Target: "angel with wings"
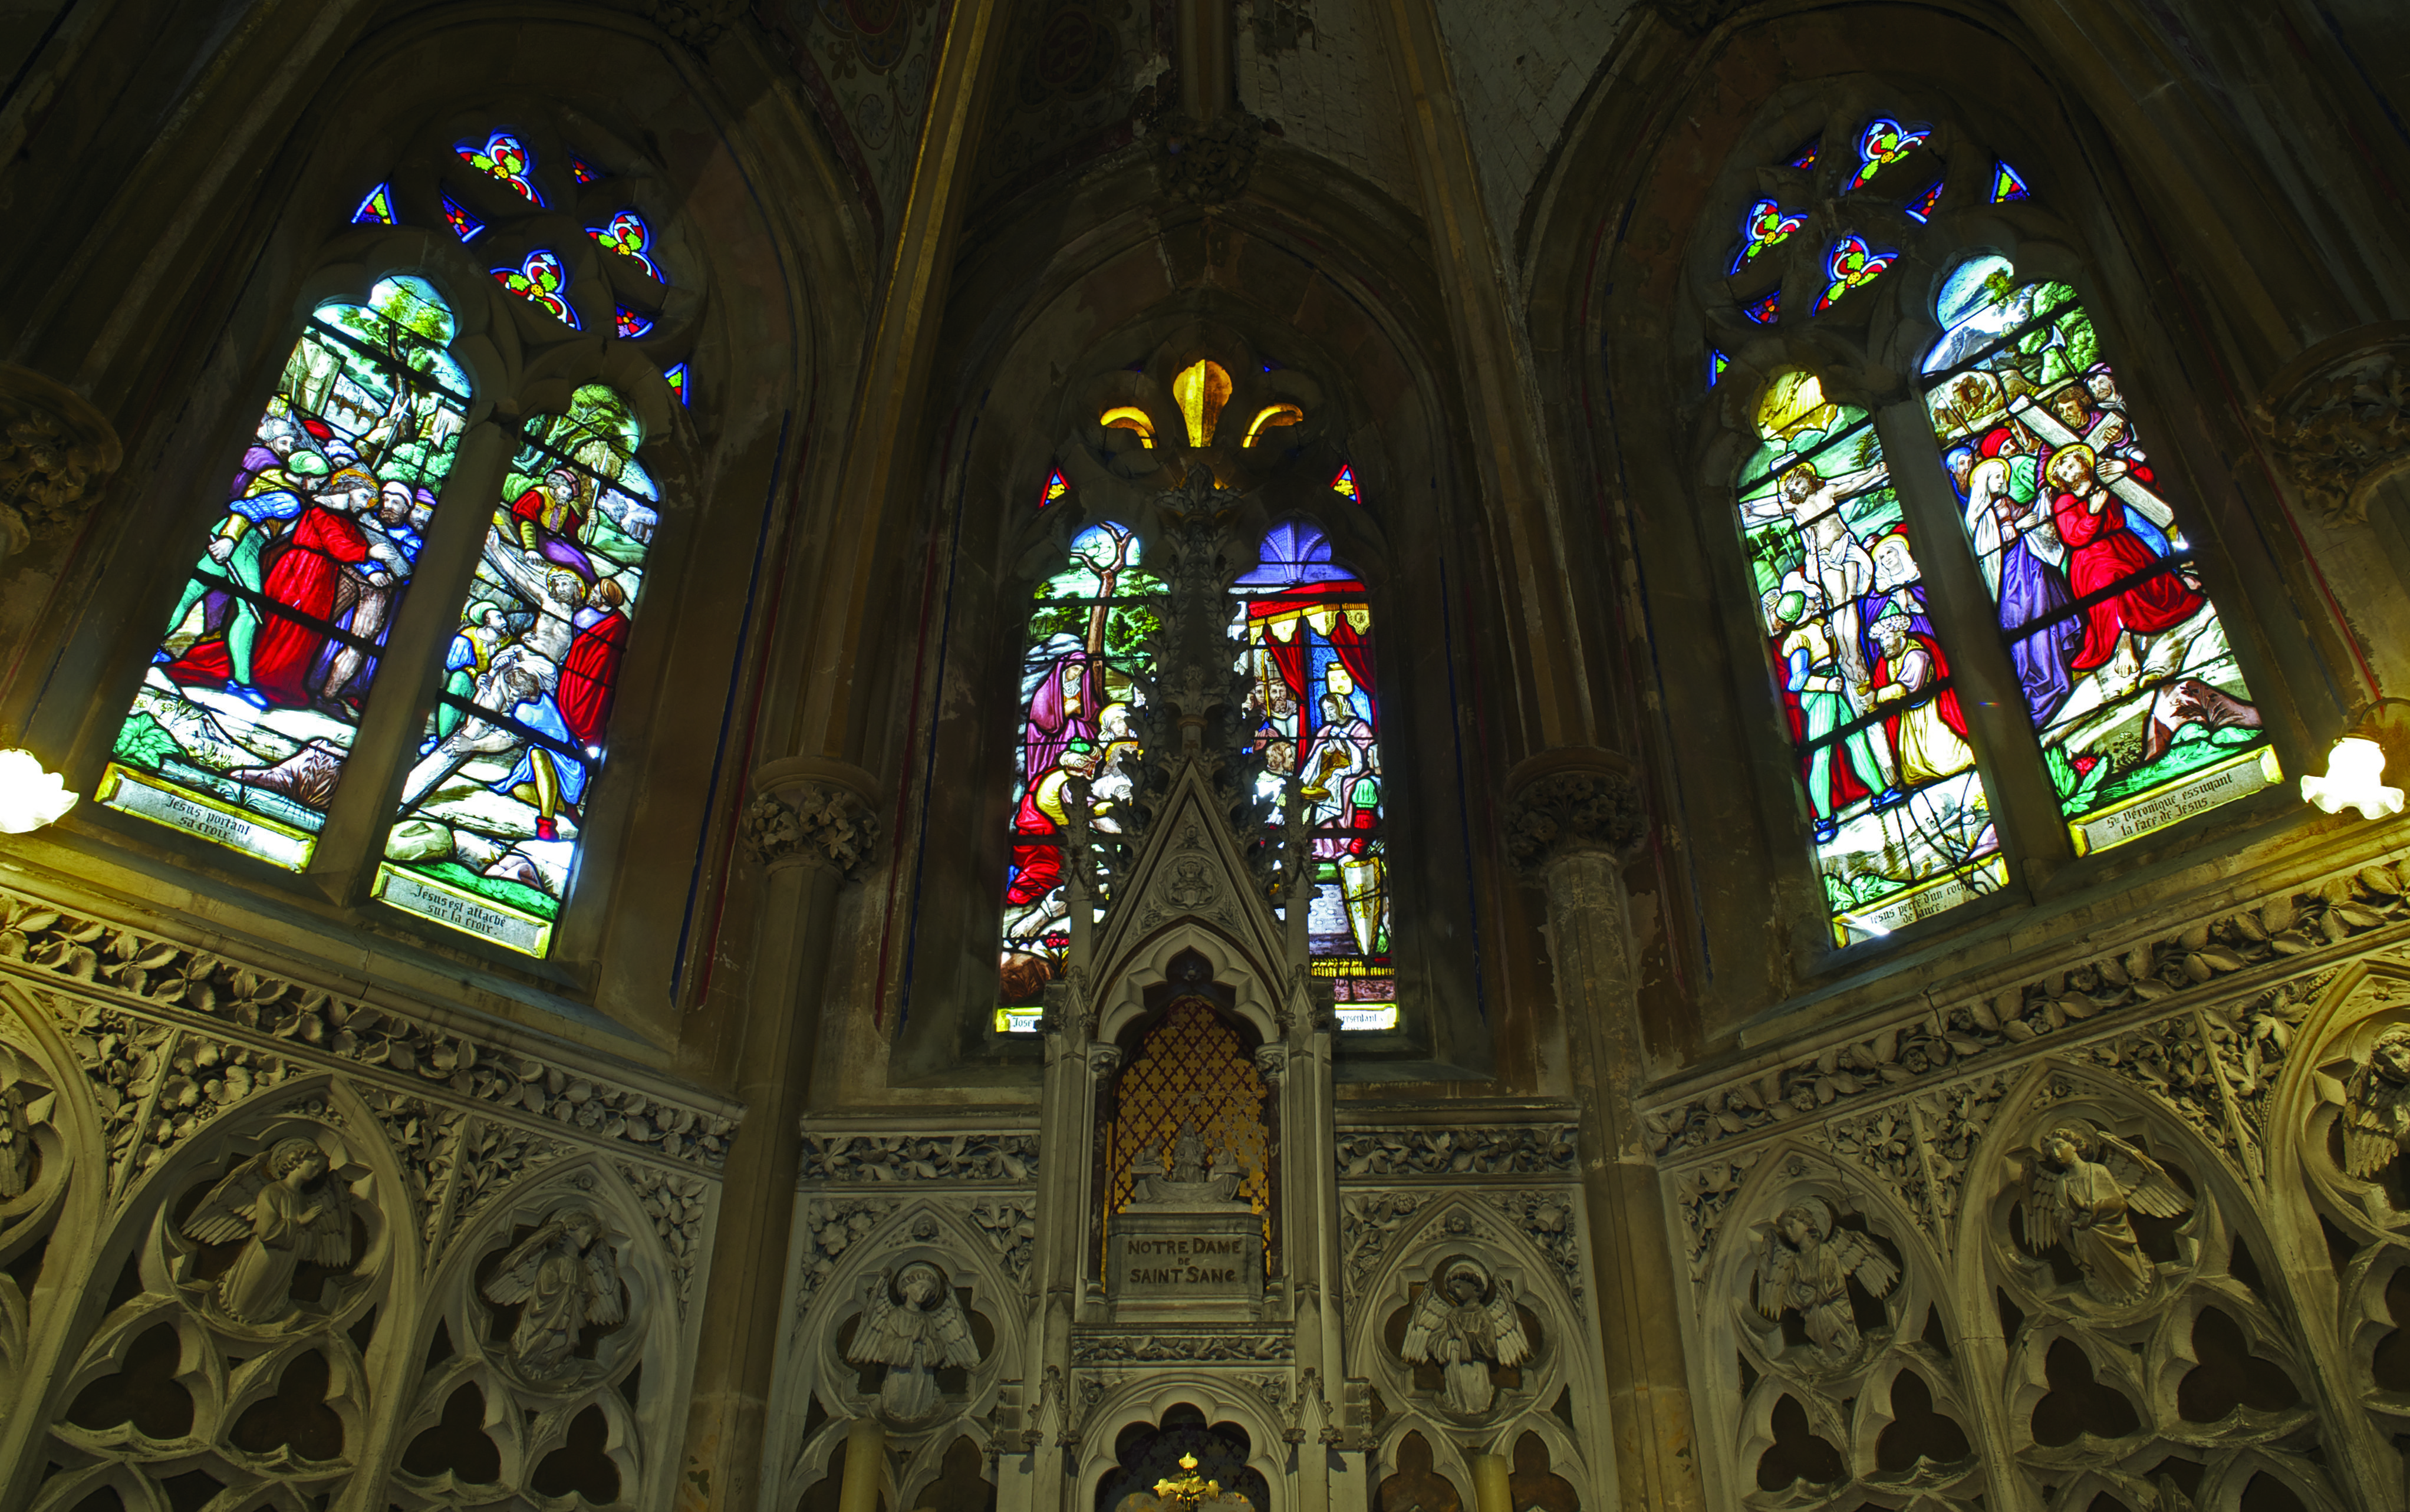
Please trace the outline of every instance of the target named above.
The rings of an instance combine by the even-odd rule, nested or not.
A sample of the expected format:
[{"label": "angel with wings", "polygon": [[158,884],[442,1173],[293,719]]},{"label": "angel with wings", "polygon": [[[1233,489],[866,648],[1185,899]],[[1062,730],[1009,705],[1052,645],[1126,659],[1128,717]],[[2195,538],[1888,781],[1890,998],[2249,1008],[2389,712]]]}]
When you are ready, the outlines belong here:
[{"label": "angel with wings", "polygon": [[2398,1025],[2385,1031],[2371,1047],[2367,1061],[2354,1069],[2346,1086],[2344,1120],[2345,1165],[2349,1175],[2360,1181],[2375,1181],[2410,1142],[2410,1027]]},{"label": "angel with wings", "polygon": [[854,1364],[882,1364],[888,1367],[880,1393],[881,1409],[893,1419],[910,1422],[929,1416],[937,1405],[936,1369],[976,1365],[980,1355],[962,1307],[936,1266],[922,1260],[870,1279],[865,1286],[866,1306],[846,1354]]},{"label": "angel with wings", "polygon": [[300,1308],[289,1293],[297,1269],[303,1262],[340,1268],[353,1261],[351,1194],[340,1181],[329,1179],[330,1160],[312,1139],[293,1136],[243,1163],[218,1184],[181,1225],[185,1236],[205,1244],[241,1243],[243,1247],[212,1288],[217,1303],[229,1317],[254,1328],[273,1328],[294,1317]]},{"label": "angel with wings", "polygon": [[1490,1365],[1516,1366],[1529,1359],[1532,1349],[1517,1309],[1512,1283],[1501,1277],[1494,1285],[1481,1264],[1461,1258],[1444,1268],[1436,1286],[1427,1288],[1417,1301],[1401,1345],[1401,1356],[1410,1363],[1436,1363],[1443,1367],[1444,1399],[1451,1410],[1470,1417],[1488,1413],[1495,1397]]},{"label": "angel with wings", "polygon": [[1778,1321],[1789,1312],[1797,1312],[1808,1337],[1829,1363],[1842,1363],[1853,1355],[1862,1340],[1848,1289],[1852,1277],[1874,1298],[1885,1297],[1900,1278],[1898,1267],[1866,1233],[1837,1228],[1833,1208],[1822,1199],[1810,1198],[1783,1211],[1766,1232],[1758,1275],[1757,1308],[1765,1318]]},{"label": "angel with wings", "polygon": [[2039,1251],[2064,1241],[2093,1297],[2107,1303],[2127,1304],[2141,1299],[2156,1275],[2155,1264],[2143,1252],[2129,1213],[2170,1218],[2191,1210],[2192,1200],[2161,1166],[2127,1141],[2079,1121],[2049,1129],[2028,1154],[2025,1168],[2025,1231],[2029,1247]]},{"label": "angel with wings", "polygon": [[574,1385],[593,1372],[592,1363],[575,1358],[583,1331],[589,1326],[609,1326],[624,1321],[626,1310],[615,1250],[599,1217],[588,1208],[562,1208],[513,1248],[481,1289],[496,1304],[522,1306],[508,1345],[511,1360],[524,1378],[541,1387],[555,1388]]}]

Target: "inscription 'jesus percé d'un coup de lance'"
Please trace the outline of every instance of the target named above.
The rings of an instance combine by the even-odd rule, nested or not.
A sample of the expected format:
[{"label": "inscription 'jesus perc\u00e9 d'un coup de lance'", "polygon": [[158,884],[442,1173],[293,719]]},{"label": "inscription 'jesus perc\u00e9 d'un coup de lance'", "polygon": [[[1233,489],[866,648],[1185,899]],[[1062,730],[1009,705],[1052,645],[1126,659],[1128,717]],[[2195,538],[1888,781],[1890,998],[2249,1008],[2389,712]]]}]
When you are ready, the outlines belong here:
[{"label": "inscription 'jesus perc\u00e9 d'un coup de lance'", "polygon": [[[1142,1286],[1230,1283],[1242,1279],[1236,1265],[1246,1256],[1246,1240],[1237,1237],[1132,1237],[1125,1243],[1125,1258],[1133,1260],[1147,1258],[1190,1262],[1163,1265],[1130,1265],[1126,1278],[1128,1284]],[[1202,1265],[1195,1262],[1226,1256],[1231,1263],[1225,1266]]]}]

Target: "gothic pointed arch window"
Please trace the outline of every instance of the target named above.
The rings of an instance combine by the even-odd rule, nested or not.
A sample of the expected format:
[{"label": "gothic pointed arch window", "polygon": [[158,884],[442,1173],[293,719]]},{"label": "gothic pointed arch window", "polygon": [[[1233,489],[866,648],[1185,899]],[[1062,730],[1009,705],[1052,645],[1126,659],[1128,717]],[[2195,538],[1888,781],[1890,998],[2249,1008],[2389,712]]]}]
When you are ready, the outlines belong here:
[{"label": "gothic pointed arch window", "polygon": [[[2148,836],[2265,789],[2279,778],[2270,734],[2208,581],[2214,568],[2187,533],[2180,469],[2149,452],[2092,317],[2071,283],[2027,272],[1993,247],[2008,218],[2069,241],[2027,176],[1956,124],[1864,101],[1863,87],[1798,151],[1796,124],[1768,127],[1695,248],[1706,379],[1744,453],[1734,481],[1752,609],[1790,739],[1802,815],[1837,947],[1880,938],[1996,892],[2011,880],[2010,852],[2075,859]],[[1901,415],[1834,400],[1827,386],[1882,383],[1876,353],[1845,356],[1881,326],[1884,303],[1939,332],[1908,354]],[[1938,270],[1934,284],[1912,285],[1909,267]]]},{"label": "gothic pointed arch window", "polygon": [[1941,285],[1935,313],[1944,330],[1922,360],[1920,383],[2032,728],[2078,852],[2114,844],[2276,779],[2267,731],[2169,494],[2077,292],[2062,281],[2017,278],[2008,258],[1980,254],[1962,262]]},{"label": "gothic pointed arch window", "polygon": [[[1385,761],[1371,593],[1359,573],[1335,556],[1330,531],[1342,507],[1362,505],[1353,465],[1334,452],[1316,457],[1309,488],[1331,518],[1286,514],[1241,537],[1217,537],[1226,591],[1213,611],[1250,693],[1231,738],[1243,746],[1239,768],[1253,771],[1259,832],[1239,837],[1282,879],[1266,886],[1269,904],[1311,974],[1328,983],[1342,1029],[1363,1032],[1400,1028],[1389,770]],[[994,1028],[1007,1034],[1037,1029],[1047,984],[1063,977],[1077,956],[1079,933],[1105,918],[1113,867],[1088,859],[1109,853],[1135,816],[1142,707],[1155,670],[1156,597],[1167,593],[1137,527],[1087,514],[1068,541],[1065,566],[1038,583],[1021,644]],[[1175,451],[1169,474],[1205,487],[1202,457],[1239,454],[1268,476],[1312,419],[1309,384],[1275,391],[1209,357],[1194,356],[1162,385],[1160,413],[1126,400],[1146,397],[1117,375],[1089,413],[1103,434],[1136,433],[1146,450]],[[1044,513],[1084,496],[1050,462],[1036,508]],[[1235,520],[1241,491],[1213,485],[1219,519]],[[1293,820],[1302,831],[1294,850],[1284,842]],[[1082,830],[1101,843],[1083,850]]]},{"label": "gothic pointed arch window", "polygon": [[292,351],[226,492],[224,512],[210,528],[116,739],[97,792],[100,802],[297,871],[312,863],[333,792],[353,752],[389,623],[414,585],[420,553],[456,456],[471,396],[469,377],[446,349],[457,328],[452,310],[424,280],[403,276],[378,281],[364,302],[332,301],[318,306]]},{"label": "gothic pointed arch window", "polygon": [[641,430],[624,398],[604,385],[578,387],[565,415],[538,417],[522,427],[502,490],[506,502],[486,530],[475,572],[443,658],[443,682],[400,793],[373,888],[389,906],[539,956],[545,953],[573,874],[588,789],[603,760],[620,663],[644,586],[661,493],[634,455]]},{"label": "gothic pointed arch window", "polygon": [[2004,880],[1997,835],[1947,654],[1928,610],[1916,538],[1905,516],[1870,414],[1827,400],[1816,375],[1793,370],[1774,377],[1756,411],[1758,445],[1740,470],[1738,513],[1776,686],[1790,731],[1835,940],[1844,945],[1953,906]]},{"label": "gothic pointed arch window", "polygon": [[[367,894],[390,911],[531,957],[548,956],[578,868],[594,782],[606,755],[621,662],[641,603],[663,493],[637,455],[646,426],[691,401],[687,362],[696,295],[635,197],[646,193],[641,166],[622,180],[562,147],[558,129],[503,125],[428,147],[373,186],[351,216],[356,253],[423,269],[377,278],[362,298],[318,304],[283,365],[117,733],[96,792],[103,805],[297,873],[371,877]],[[464,312],[515,325],[523,346],[614,330],[588,371],[493,417],[458,352]],[[457,462],[472,422],[499,429],[502,444],[465,472]],[[432,701],[425,720],[376,711],[423,693]]]},{"label": "gothic pointed arch window", "polygon": [[1310,971],[1329,981],[1343,1028],[1391,1029],[1398,1020],[1385,818],[1387,784],[1380,755],[1380,715],[1371,607],[1364,583],[1334,559],[1325,531],[1308,521],[1291,518],[1273,525],[1261,541],[1255,564],[1236,578],[1234,632],[1243,645],[1241,665],[1250,677],[1254,740],[1263,760],[1258,796],[1277,808],[1293,804],[1307,835],[1303,901]]},{"label": "gothic pointed arch window", "polygon": [[1129,717],[1143,698],[1140,683],[1154,669],[1147,641],[1157,626],[1150,600],[1164,591],[1164,582],[1142,564],[1143,544],[1131,528],[1109,520],[1086,527],[1072,538],[1067,564],[1038,586],[1020,665],[1020,719],[1014,758],[1014,789],[999,948],[1000,987],[995,1026],[1006,1033],[1035,1029],[1047,983],[1060,977],[1069,959],[1074,902],[1066,843],[1076,821],[1113,826],[1112,806],[1130,795],[1136,748]]}]

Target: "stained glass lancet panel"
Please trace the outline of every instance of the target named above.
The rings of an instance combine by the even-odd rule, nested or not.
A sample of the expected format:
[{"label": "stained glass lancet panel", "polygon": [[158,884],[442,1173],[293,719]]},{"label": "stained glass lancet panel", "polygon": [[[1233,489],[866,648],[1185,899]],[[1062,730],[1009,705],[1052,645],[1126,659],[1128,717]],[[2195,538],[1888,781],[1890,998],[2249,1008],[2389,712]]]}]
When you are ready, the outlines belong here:
[{"label": "stained glass lancet panel", "polygon": [[366,303],[330,302],[317,308],[292,353],[174,610],[116,742],[97,792],[102,802],[298,871],[309,864],[378,667],[381,648],[410,584],[439,492],[451,469],[471,391],[466,374],[444,349],[455,332],[453,314],[426,283],[394,277],[374,284]]},{"label": "stained glass lancet panel", "polygon": [[1742,469],[1738,507],[1771,664],[1792,733],[1836,944],[1878,938],[1996,889],[2006,879],[1988,804],[1947,658],[1931,618],[1916,552],[1869,416],[1862,410],[1827,401],[1815,376],[1794,371],[1776,377],[1757,411],[1761,445]]},{"label": "stained glass lancet panel", "polygon": [[1130,733],[1130,712],[1143,700],[1133,676],[1151,676],[1154,663],[1143,644],[1158,625],[1148,600],[1166,591],[1161,579],[1140,567],[1141,541],[1125,527],[1108,522],[1090,526],[1073,539],[1069,564],[1037,589],[1023,664],[1014,806],[999,949],[1000,979],[996,1028],[1011,1033],[1035,1030],[1046,984],[1060,976],[1069,957],[1070,905],[1062,849],[1069,805],[1077,800],[1077,784],[1085,781],[1099,828],[1111,828],[1111,805],[1130,797],[1138,748]]},{"label": "stained glass lancet panel", "polygon": [[573,392],[567,415],[538,417],[523,427],[444,664],[444,682],[405,783],[374,887],[385,903],[535,957],[546,954],[573,876],[592,779],[603,760],[620,660],[638,607],[657,518],[658,488],[633,456],[640,431],[625,402],[609,387],[589,385]]},{"label": "stained glass lancet panel", "polygon": [[2183,532],[2082,303],[2066,284],[2015,281],[2006,259],[1988,255],[1966,262],[1945,282],[1937,311],[1945,331],[1922,364],[1926,404],[2046,762],[2079,853],[2132,839],[2279,780],[2273,751]]},{"label": "stained glass lancet panel", "polygon": [[1311,892],[1306,896],[1310,970],[1331,981],[1342,1029],[1394,1028],[1398,1014],[1392,949],[1393,915],[1384,826],[1386,784],[1378,741],[1379,713],[1371,609],[1362,582],[1333,560],[1328,541],[1317,528],[1294,520],[1276,525],[1264,537],[1257,564],[1237,580],[1237,632],[1243,644],[1241,666],[1252,676],[1251,713],[1265,763],[1261,792],[1277,805],[1292,776],[1298,780],[1310,833]]}]

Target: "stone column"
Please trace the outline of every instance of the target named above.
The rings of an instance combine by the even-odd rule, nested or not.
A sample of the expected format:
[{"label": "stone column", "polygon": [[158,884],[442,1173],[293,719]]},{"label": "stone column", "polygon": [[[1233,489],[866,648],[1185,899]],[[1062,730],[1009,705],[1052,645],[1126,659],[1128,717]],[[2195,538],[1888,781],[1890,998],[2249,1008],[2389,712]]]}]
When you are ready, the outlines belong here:
[{"label": "stone column", "polygon": [[1340,1221],[1333,1139],[1335,1118],[1332,1037],[1335,1025],[1328,983],[1316,983],[1300,971],[1291,993],[1285,1041],[1257,1048],[1257,1071],[1270,1086],[1281,1116],[1280,1137],[1285,1158],[1281,1182],[1284,1264],[1294,1323],[1296,1399],[1288,1430],[1298,1461],[1297,1497],[1299,1512],[1328,1512],[1332,1505],[1330,1451],[1342,1444],[1345,1359],[1338,1298]]},{"label": "stone column", "polygon": [[885,1430],[878,1418],[866,1416],[849,1423],[845,1462],[839,1491],[839,1512],[878,1512],[885,1450]]},{"label": "stone column", "polygon": [[[1474,1481],[1475,1512],[1513,1512],[1508,1462],[1503,1456],[1493,1453],[1475,1453],[1468,1457]],[[850,1476],[850,1464],[849,1464],[849,1485]]]},{"label": "stone column", "polygon": [[[747,1107],[725,1165],[725,1192],[713,1247],[681,1478],[681,1512],[753,1512],[761,1497],[767,1407],[789,1293],[788,1249],[801,1156],[799,1120],[806,1097],[835,903],[842,885],[860,877],[878,836],[868,775],[836,763],[792,758],[769,763],[756,775],[742,837],[748,857],[767,870],[755,981],[762,985],[748,1012],[734,1094]],[[855,1475],[850,1451],[845,1487],[849,1494]]]},{"label": "stone column", "polygon": [[1647,1070],[1621,863],[1648,833],[1639,788],[1628,762],[1608,752],[1577,749],[1548,751],[1523,763],[1510,776],[1506,833],[1511,858],[1546,887],[1549,942],[1578,1114],[1582,1173],[1620,1501],[1624,1505],[1670,1512],[1704,1509],[1687,1374],[1675,1301],[1687,1291],[1669,1247],[1656,1169],[1633,1102]]}]

